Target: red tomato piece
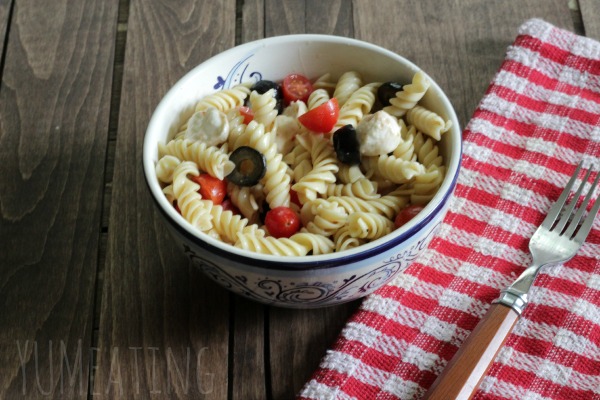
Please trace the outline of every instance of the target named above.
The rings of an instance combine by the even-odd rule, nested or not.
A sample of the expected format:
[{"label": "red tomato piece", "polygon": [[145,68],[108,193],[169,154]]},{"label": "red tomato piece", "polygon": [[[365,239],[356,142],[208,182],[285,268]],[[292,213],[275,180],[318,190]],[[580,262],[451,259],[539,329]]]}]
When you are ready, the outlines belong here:
[{"label": "red tomato piece", "polygon": [[198,191],[203,199],[211,200],[215,204],[221,204],[223,201],[227,193],[227,183],[223,180],[213,177],[206,173],[204,173],[192,178],[193,181],[200,185],[200,189]]},{"label": "red tomato piece", "polygon": [[265,225],[272,237],[281,238],[283,237],[288,238],[298,231],[300,228],[300,220],[298,215],[293,210],[288,207],[280,206],[268,211],[265,218]]},{"label": "red tomato piece", "polygon": [[221,204],[222,207],[224,211],[230,211],[234,214],[238,214],[237,215],[241,214],[240,210],[237,208],[229,198],[226,198]]},{"label": "red tomato piece", "polygon": [[301,202],[300,202],[298,194],[295,190],[291,189],[290,192],[290,201],[300,207],[302,206]]},{"label": "red tomato piece", "polygon": [[248,124],[254,119],[254,115],[253,110],[246,106],[241,106],[240,105],[239,110],[240,115],[244,117],[244,119],[243,123],[247,125]]},{"label": "red tomato piece", "polygon": [[306,77],[302,75],[298,74],[290,74],[285,77],[282,83],[282,90],[284,99],[287,105],[291,103],[291,102],[300,100],[307,102],[308,99],[313,90],[312,82]]},{"label": "red tomato piece", "polygon": [[333,98],[325,103],[313,109],[298,117],[299,122],[311,131],[321,133],[327,133],[331,131],[337,122],[339,115],[339,106],[336,98]]},{"label": "red tomato piece", "polygon": [[421,211],[422,211],[424,207],[419,205],[411,205],[406,207],[399,212],[395,219],[395,227],[398,228],[405,224],[417,215]]}]

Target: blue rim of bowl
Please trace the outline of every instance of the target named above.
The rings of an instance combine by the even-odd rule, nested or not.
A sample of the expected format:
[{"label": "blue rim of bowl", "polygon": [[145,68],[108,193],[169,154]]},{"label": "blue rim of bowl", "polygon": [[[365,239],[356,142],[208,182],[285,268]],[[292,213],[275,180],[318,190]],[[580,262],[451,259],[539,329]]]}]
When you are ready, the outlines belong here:
[{"label": "blue rim of bowl", "polygon": [[[194,232],[195,228],[182,226],[169,215],[155,196],[145,169],[145,156],[142,157],[142,167],[147,187],[155,204],[168,223],[189,241],[210,252],[223,258],[234,259],[238,262],[245,263],[249,266],[261,268],[270,268],[289,271],[296,271],[322,269],[341,266],[351,263],[362,261],[399,245],[424,228],[446,205],[455,189],[462,162],[462,142],[459,140],[457,164],[455,173],[444,195],[432,209],[428,210],[428,214],[404,232],[393,238],[380,244],[365,249],[332,259],[324,259],[320,256],[294,257],[279,257],[276,261],[268,258],[277,256],[256,253],[257,257],[248,256],[230,251],[225,246],[231,246],[231,249],[240,250],[230,245],[223,243],[223,249],[204,240]],[[400,55],[380,46],[357,39],[329,35],[307,34],[299,34],[295,35],[286,35],[261,39],[233,47],[220,54],[235,50],[240,47],[260,44],[266,41],[294,36],[300,39],[320,39],[325,37],[329,40],[343,44],[349,42],[397,57],[418,68],[414,63]],[[450,105],[456,124],[457,134],[461,136],[461,132],[454,109],[441,88],[432,79],[432,84],[436,86],[445,99]],[[184,80],[183,76],[163,97],[156,108],[158,109],[167,95]],[[206,62],[220,55],[216,55],[209,58],[190,71],[186,75]]]}]

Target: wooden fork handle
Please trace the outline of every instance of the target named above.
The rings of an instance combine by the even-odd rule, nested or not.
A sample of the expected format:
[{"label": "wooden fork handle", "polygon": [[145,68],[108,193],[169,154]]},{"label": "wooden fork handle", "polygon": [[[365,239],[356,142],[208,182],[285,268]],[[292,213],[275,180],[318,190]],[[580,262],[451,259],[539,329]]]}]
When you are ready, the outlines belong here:
[{"label": "wooden fork handle", "polygon": [[519,316],[512,308],[501,304],[492,304],[487,312],[427,392],[423,398],[432,400],[437,399],[445,400],[452,399],[470,399],[475,392],[489,367],[508,336],[512,330]]}]

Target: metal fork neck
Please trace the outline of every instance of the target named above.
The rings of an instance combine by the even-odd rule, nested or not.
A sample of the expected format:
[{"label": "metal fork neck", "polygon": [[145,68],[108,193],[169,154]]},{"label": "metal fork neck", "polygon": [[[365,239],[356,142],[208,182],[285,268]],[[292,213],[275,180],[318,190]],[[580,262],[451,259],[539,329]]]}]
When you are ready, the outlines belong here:
[{"label": "metal fork neck", "polygon": [[511,286],[501,291],[500,296],[492,303],[498,304],[502,304],[511,308],[520,316],[528,303],[528,297],[527,293],[522,293],[515,290]]},{"label": "metal fork neck", "polygon": [[528,293],[541,266],[536,264],[532,264],[515,280],[513,284],[501,291],[499,298],[493,301],[493,303],[502,304],[512,308],[519,316],[521,314],[528,303]]}]

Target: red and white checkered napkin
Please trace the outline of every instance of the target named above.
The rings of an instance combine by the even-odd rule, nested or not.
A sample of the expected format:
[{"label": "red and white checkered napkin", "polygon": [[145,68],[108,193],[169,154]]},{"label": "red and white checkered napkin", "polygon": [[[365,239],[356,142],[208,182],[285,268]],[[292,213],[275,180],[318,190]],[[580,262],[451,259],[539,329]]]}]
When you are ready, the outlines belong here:
[{"label": "red and white checkered napkin", "polygon": [[[582,158],[586,167],[600,162],[600,43],[557,28],[541,20],[530,20],[522,26],[514,44],[508,48],[505,60],[464,132],[464,160],[454,198],[441,230],[424,255],[396,280],[366,298],[360,308],[347,324],[311,379],[299,394],[299,399],[416,399],[422,396],[484,314],[501,289],[511,283],[529,262],[528,241]],[[482,383],[474,399],[600,399],[600,216],[577,256],[563,265],[543,269],[530,293],[531,301]]]}]

